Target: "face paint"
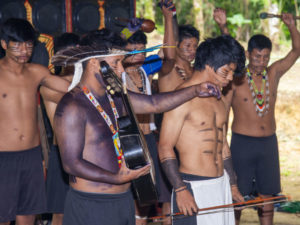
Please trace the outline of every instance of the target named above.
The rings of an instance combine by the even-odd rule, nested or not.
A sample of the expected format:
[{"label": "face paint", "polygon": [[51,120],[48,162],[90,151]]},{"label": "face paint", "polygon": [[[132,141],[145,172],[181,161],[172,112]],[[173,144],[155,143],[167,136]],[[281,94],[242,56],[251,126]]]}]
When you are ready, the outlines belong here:
[{"label": "face paint", "polygon": [[17,42],[9,41],[6,51],[6,55],[10,57],[15,61],[19,63],[27,63],[30,58],[32,54],[33,48],[34,47],[33,42],[29,41],[25,42]]}]

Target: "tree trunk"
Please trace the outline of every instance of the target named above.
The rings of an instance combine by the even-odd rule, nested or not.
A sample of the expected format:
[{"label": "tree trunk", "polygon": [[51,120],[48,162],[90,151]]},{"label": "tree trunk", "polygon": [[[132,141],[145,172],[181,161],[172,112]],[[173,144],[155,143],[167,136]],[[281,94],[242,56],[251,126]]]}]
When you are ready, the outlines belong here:
[{"label": "tree trunk", "polygon": [[195,18],[194,21],[195,26],[200,32],[200,40],[203,40],[204,34],[204,27],[203,4],[203,0],[193,0],[193,4],[194,10],[193,8],[194,18]]}]

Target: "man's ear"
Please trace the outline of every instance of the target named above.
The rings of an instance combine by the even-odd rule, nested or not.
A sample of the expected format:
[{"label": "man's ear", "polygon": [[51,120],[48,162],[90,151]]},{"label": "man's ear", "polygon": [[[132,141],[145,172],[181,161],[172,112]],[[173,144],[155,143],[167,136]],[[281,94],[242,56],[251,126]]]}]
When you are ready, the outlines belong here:
[{"label": "man's ear", "polygon": [[99,72],[100,68],[100,64],[98,59],[94,58],[90,59],[88,63],[89,63],[94,72]]},{"label": "man's ear", "polygon": [[7,50],[7,42],[6,44],[5,40],[1,39],[1,47],[5,50]]}]

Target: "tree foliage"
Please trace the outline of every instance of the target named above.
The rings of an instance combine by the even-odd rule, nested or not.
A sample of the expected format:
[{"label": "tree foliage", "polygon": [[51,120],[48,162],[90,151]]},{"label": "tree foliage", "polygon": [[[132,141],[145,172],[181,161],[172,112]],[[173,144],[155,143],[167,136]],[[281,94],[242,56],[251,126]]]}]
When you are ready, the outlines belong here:
[{"label": "tree foliage", "polygon": [[[278,13],[288,12],[298,16],[299,12],[300,0],[220,0],[174,0],[177,10],[177,16],[179,24],[191,24],[195,26],[200,24],[204,24],[204,33],[202,37],[208,37],[220,34],[220,32],[213,19],[213,10],[217,7],[225,9],[227,13],[228,22],[228,26],[231,34],[241,41],[246,41],[254,34],[259,33],[263,33],[267,35],[270,33],[268,19],[263,20],[258,17],[261,12],[269,12],[272,7],[278,8]],[[160,0],[136,0],[137,17],[147,18],[155,20],[156,25],[158,32],[163,33],[163,20],[160,9],[158,8],[157,4]],[[278,23],[279,37],[282,39],[289,39],[289,33],[287,28],[281,22]],[[203,13],[204,23],[200,23],[196,19],[198,13]],[[202,30],[199,26],[198,30]]]}]

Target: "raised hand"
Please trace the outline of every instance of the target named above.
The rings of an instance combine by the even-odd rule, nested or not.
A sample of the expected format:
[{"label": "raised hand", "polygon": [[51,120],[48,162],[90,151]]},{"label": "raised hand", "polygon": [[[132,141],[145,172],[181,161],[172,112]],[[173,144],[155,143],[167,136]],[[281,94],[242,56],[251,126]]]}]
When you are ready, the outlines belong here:
[{"label": "raised hand", "polygon": [[220,8],[216,8],[213,13],[213,17],[216,23],[221,27],[225,26],[227,22],[227,20],[226,11],[224,9]]},{"label": "raised hand", "polygon": [[189,190],[185,189],[185,190],[177,192],[176,195],[176,201],[179,211],[185,215],[189,215],[191,216],[198,212],[198,208],[194,198],[190,192]]},{"label": "raised hand", "polygon": [[164,16],[166,17],[170,16],[168,17],[173,17],[174,13],[176,13],[176,8],[174,4],[171,0],[162,0],[159,5],[160,5],[161,8]]},{"label": "raised hand", "polygon": [[127,25],[128,29],[132,32],[135,32],[140,29],[143,22],[143,19],[137,18],[131,18]]},{"label": "raised hand", "polygon": [[295,20],[293,15],[289,13],[282,13],[282,17],[281,17],[283,22],[288,26],[288,27],[292,25],[293,27],[295,24]]},{"label": "raised hand", "polygon": [[197,86],[197,93],[198,97],[208,97],[213,96],[220,100],[221,96],[221,92],[219,88],[216,85],[209,82],[205,82],[198,85]]},{"label": "raised hand", "polygon": [[138,169],[133,170],[128,168],[126,165],[124,157],[122,157],[122,160],[121,167],[117,175],[117,179],[118,183],[127,183],[131,181],[132,180],[136,179],[141,176],[148,174],[150,171],[151,165],[149,164],[145,166]]}]

